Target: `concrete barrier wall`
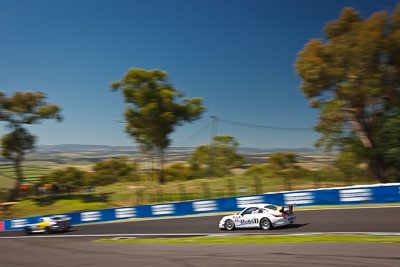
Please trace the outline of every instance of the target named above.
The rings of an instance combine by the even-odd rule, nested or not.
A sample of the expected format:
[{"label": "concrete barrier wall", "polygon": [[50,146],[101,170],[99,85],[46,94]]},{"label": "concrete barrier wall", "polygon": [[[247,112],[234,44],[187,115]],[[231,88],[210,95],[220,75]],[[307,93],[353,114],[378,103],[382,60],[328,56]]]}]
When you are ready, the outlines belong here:
[{"label": "concrete barrier wall", "polygon": [[[371,204],[382,203],[400,203],[400,183],[393,184],[385,184],[369,185],[307,190],[270,193],[255,195],[191,201],[147,205],[88,211],[82,212],[62,213],[71,217],[71,221],[73,225],[88,223],[109,221],[136,218],[143,218],[192,215],[196,214],[217,212],[234,211],[240,210],[248,205],[260,203],[269,203],[280,205],[296,204],[298,206],[327,205]],[[0,221],[0,230],[12,230],[23,229],[26,224],[35,223],[41,216],[35,216],[33,217],[18,218]]]}]

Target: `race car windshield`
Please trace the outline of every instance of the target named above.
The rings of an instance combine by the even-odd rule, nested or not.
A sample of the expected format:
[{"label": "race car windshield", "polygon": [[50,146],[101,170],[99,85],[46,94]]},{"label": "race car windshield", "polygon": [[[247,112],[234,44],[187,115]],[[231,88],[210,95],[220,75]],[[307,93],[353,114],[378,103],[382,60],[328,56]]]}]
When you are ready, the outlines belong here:
[{"label": "race car windshield", "polygon": [[273,210],[278,210],[278,207],[274,205],[269,205],[265,207],[265,208]]},{"label": "race car windshield", "polygon": [[243,211],[242,214],[242,215],[253,214],[258,213],[258,208],[252,207],[253,208],[249,208]]}]

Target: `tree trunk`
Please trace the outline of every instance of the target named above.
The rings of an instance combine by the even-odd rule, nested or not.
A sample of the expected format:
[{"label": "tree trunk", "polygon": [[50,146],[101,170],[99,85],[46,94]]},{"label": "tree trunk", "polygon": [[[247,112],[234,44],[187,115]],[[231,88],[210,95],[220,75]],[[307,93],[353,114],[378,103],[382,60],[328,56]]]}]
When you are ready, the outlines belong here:
[{"label": "tree trunk", "polygon": [[372,150],[369,156],[369,169],[370,171],[377,180],[382,183],[386,183],[388,182],[384,164],[382,159],[381,156],[376,153],[375,154]]},{"label": "tree trunk", "polygon": [[368,161],[369,169],[373,176],[380,182],[384,183],[388,182],[385,170],[384,162],[381,156],[377,153],[376,144],[374,144],[372,136],[370,131],[368,125],[366,125],[365,121],[361,119],[357,119],[357,116],[354,114],[358,111],[354,109],[341,109],[344,111],[345,115],[351,124],[353,129],[357,134],[361,142],[367,151],[368,155]]},{"label": "tree trunk", "polygon": [[160,149],[160,167],[159,178],[159,182],[160,184],[164,184],[165,183],[164,170],[164,149]]},{"label": "tree trunk", "polygon": [[13,189],[11,190],[10,195],[8,199],[9,202],[12,202],[16,200],[19,196],[20,191],[20,187],[23,181],[23,175],[21,167],[21,159],[16,159],[14,163],[14,165],[16,176],[16,183]]}]

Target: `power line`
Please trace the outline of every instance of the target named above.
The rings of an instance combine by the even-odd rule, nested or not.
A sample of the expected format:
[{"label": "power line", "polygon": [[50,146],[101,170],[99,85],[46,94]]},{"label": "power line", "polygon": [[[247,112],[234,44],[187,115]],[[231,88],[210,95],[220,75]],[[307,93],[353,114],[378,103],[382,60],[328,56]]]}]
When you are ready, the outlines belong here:
[{"label": "power line", "polygon": [[303,128],[285,127],[278,127],[274,126],[258,125],[245,123],[232,121],[228,120],[221,119],[217,119],[222,122],[234,124],[246,127],[259,128],[267,130],[275,130],[294,131],[314,131],[314,129],[310,128]]},{"label": "power line", "polygon": [[[204,131],[209,129],[210,125],[210,123],[207,123],[207,124],[203,126],[203,127],[199,129],[191,135],[182,141],[174,145],[175,146],[180,146],[187,142],[188,141],[193,139],[203,133]],[[200,122],[204,121],[203,122],[206,120],[203,120],[201,121]]]}]

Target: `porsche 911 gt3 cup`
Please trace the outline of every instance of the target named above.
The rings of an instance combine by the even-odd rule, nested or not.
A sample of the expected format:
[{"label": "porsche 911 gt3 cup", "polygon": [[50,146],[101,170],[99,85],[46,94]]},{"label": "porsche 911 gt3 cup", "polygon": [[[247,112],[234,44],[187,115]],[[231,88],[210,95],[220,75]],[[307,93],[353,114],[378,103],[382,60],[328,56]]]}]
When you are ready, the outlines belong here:
[{"label": "porsche 911 gt3 cup", "polygon": [[223,217],[219,223],[219,228],[223,230],[232,230],[242,228],[260,228],[264,230],[268,230],[273,227],[277,227],[286,225],[294,223],[296,220],[296,216],[293,211],[293,205],[285,206],[281,207],[271,204],[255,204],[248,206],[243,210],[240,213]]},{"label": "porsche 911 gt3 cup", "polygon": [[71,228],[71,218],[65,215],[54,215],[56,216],[45,217],[41,217],[38,221],[37,223],[25,225],[24,232],[28,234],[35,233],[42,233],[49,234],[51,233],[65,231]]}]

